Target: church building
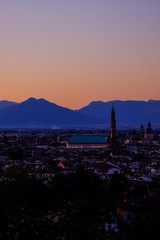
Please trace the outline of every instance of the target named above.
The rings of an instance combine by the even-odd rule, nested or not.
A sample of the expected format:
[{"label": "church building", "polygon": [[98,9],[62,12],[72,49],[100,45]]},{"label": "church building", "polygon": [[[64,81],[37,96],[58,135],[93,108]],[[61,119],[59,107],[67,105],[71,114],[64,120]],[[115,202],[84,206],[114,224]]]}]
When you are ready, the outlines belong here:
[{"label": "church building", "polygon": [[153,140],[154,134],[153,136],[153,131],[151,127],[151,123],[149,122],[148,121],[148,125],[146,130],[144,132],[144,128],[142,124],[140,130],[140,136],[141,140]]},{"label": "church building", "polygon": [[148,140],[152,140],[153,138],[153,131],[151,127],[151,123],[149,121],[148,126],[145,132],[144,137],[144,138]]}]

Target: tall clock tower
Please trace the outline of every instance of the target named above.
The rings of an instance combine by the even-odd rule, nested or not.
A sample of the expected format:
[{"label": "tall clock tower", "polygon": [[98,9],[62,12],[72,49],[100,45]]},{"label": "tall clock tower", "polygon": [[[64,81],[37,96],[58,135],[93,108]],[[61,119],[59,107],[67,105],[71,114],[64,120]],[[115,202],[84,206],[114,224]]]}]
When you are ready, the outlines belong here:
[{"label": "tall clock tower", "polygon": [[115,110],[114,105],[112,105],[111,116],[111,130],[110,143],[111,147],[115,147],[116,143],[116,125]]}]

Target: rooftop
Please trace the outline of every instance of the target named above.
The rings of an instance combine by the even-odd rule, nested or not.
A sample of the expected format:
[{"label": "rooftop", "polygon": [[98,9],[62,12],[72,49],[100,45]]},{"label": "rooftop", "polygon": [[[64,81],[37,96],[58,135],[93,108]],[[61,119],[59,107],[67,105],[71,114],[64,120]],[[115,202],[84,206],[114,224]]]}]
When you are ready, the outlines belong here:
[{"label": "rooftop", "polygon": [[100,136],[84,135],[85,136],[80,135],[82,136],[74,136],[69,139],[69,143],[72,144],[106,144],[109,142],[104,138],[106,137]]}]

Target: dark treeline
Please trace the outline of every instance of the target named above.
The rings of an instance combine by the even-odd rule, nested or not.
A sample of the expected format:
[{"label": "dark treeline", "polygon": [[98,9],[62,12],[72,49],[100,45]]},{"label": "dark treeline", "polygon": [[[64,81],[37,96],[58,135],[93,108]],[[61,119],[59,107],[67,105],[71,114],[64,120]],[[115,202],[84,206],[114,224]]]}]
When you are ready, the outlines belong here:
[{"label": "dark treeline", "polygon": [[[131,183],[127,178],[122,175],[115,173],[109,183],[107,180],[103,181],[95,174],[86,172],[83,168],[79,168],[75,174],[67,175],[57,174],[47,187],[41,180],[36,180],[28,176],[24,169],[20,167],[10,167],[5,173],[5,180],[0,183],[0,239],[11,239],[26,240],[53,239],[79,240],[86,239],[98,240],[117,239],[122,239],[120,233],[116,233],[112,228],[110,231],[105,231],[105,223],[118,223],[117,212],[117,205],[124,201],[125,197],[132,198],[132,195],[144,195],[146,190],[144,186],[134,189],[134,192],[130,191]],[[136,224],[134,229],[128,233],[129,239],[149,239],[146,235],[144,226],[139,225],[142,234],[135,235],[137,227]],[[149,229],[151,234],[153,229]]]}]

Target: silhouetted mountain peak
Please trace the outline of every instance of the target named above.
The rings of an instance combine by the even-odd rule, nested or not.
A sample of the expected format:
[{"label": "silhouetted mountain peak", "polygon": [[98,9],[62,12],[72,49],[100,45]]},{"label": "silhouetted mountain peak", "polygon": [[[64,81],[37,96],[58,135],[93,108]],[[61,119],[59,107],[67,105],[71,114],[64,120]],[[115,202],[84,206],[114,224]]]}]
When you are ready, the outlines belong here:
[{"label": "silhouetted mountain peak", "polygon": [[31,97],[26,100],[21,103],[32,103],[37,101],[37,99],[33,97]]},{"label": "silhouetted mountain peak", "polygon": [[[31,104],[43,104],[41,103],[45,104],[43,103],[47,104],[51,104],[52,103],[48,101],[43,98],[37,99],[33,97],[30,98],[22,102],[21,104],[28,104],[26,105]],[[52,104],[54,104],[53,102]]]},{"label": "silhouetted mountain peak", "polygon": [[[93,101],[91,102],[86,106],[82,108],[82,109],[89,108],[87,107],[92,108],[93,107],[94,109],[95,106],[99,106],[105,104],[105,102],[101,101]],[[80,111],[81,109],[78,110],[75,111]]]},{"label": "silhouetted mountain peak", "polygon": [[104,102],[102,101],[93,101],[89,104],[90,106],[100,104],[104,104]]},{"label": "silhouetted mountain peak", "polygon": [[117,125],[125,126],[134,126],[138,127],[142,124],[145,126],[150,119],[152,126],[160,126],[160,121],[159,123],[160,115],[160,100],[139,101],[129,100],[125,101],[119,100],[105,102],[101,101],[93,101],[87,106],[81,109],[76,111],[56,105],[55,103],[52,103],[42,98],[38,99],[32,97],[19,104],[6,101],[0,101],[0,127],[55,127],[75,127],[83,126],[87,127],[104,125],[102,126],[109,126],[112,103],[114,103],[116,113],[116,117]]},{"label": "silhouetted mountain peak", "polygon": [[156,103],[160,102],[160,100],[157,100],[149,99],[148,102],[153,103],[158,102]]},{"label": "silhouetted mountain peak", "polygon": [[82,114],[70,109],[59,106],[54,103],[49,102],[42,98],[41,99],[37,99],[32,97],[21,103],[15,106],[10,107],[0,111],[0,127],[13,127],[11,128],[20,127],[30,127],[28,128],[43,127],[43,128],[47,127],[51,128],[52,127],[57,128],[61,127],[65,127],[72,126],[70,127],[81,126],[89,126],[97,123],[98,122],[94,118],[88,117]]},{"label": "silhouetted mountain peak", "polygon": [[18,103],[10,101],[5,100],[1,100],[3,101],[0,101],[0,110],[2,110],[8,108],[8,107],[18,105]]},{"label": "silhouetted mountain peak", "polygon": [[160,115],[160,100],[139,101],[129,100],[124,101],[120,100],[114,100],[116,101],[102,102],[104,103],[97,101],[98,102],[93,102],[87,106],[79,110],[79,112],[86,115],[87,116],[94,117],[100,120],[104,119],[104,122],[109,123],[110,121],[110,116],[112,103],[114,103],[115,108],[116,112],[116,116],[117,124],[119,124],[125,126],[134,126],[139,127],[143,122],[144,126],[148,121],[148,119],[152,122],[153,126],[160,126],[160,121],[159,123]]}]

